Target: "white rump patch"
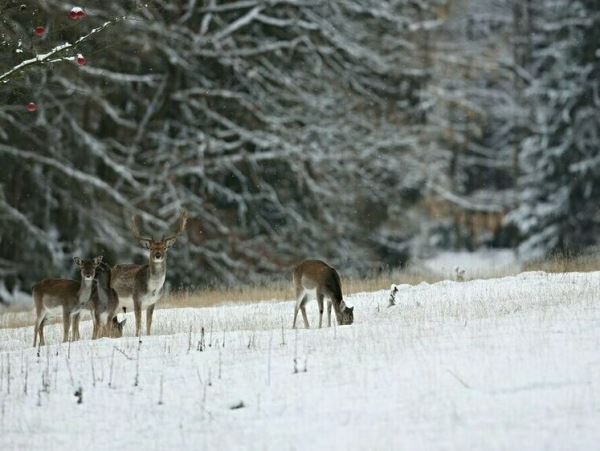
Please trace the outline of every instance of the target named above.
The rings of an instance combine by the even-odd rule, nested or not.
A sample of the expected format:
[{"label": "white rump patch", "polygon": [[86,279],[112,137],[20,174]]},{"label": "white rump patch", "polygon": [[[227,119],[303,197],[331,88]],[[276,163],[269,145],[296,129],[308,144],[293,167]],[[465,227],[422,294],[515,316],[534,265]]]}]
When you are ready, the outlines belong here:
[{"label": "white rump patch", "polygon": [[118,311],[122,311],[123,307],[125,307],[127,311],[133,311],[134,308],[133,297],[129,296],[131,297],[119,297],[119,302]]},{"label": "white rump patch", "polygon": [[45,307],[43,316],[47,317],[48,318],[53,318],[58,316],[62,316],[63,311],[62,306],[56,306],[58,307],[53,307],[51,308]]},{"label": "white rump patch", "polygon": [[317,292],[316,288],[312,289],[308,289],[304,288],[297,301],[301,300],[306,294],[307,298],[306,304],[307,303],[312,300],[316,300],[316,292]]}]

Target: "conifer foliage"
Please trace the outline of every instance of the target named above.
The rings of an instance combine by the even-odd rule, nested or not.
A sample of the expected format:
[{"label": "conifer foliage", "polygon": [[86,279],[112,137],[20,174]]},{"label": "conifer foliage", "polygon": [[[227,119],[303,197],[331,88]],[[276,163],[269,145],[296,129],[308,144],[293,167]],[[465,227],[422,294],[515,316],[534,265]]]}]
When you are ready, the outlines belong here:
[{"label": "conifer foliage", "polygon": [[529,109],[530,123],[529,134],[522,140],[520,157],[519,200],[517,207],[507,218],[519,227],[523,240],[519,249],[525,258],[540,258],[555,250],[580,250],[597,242],[600,222],[600,111],[600,3],[593,1],[550,0],[533,4],[532,54],[526,70],[528,80],[524,101]]}]

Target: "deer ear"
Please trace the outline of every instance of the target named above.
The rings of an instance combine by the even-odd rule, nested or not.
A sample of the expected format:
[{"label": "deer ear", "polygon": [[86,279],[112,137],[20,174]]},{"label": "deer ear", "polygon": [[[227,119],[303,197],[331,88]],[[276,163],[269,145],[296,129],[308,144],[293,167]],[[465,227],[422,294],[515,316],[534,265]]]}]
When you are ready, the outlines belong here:
[{"label": "deer ear", "polygon": [[165,246],[168,248],[172,247],[175,243],[176,241],[176,237],[172,238],[168,238],[166,241],[165,239]]},{"label": "deer ear", "polygon": [[349,308],[350,312],[353,312],[354,308],[354,306],[350,307]]},{"label": "deer ear", "polygon": [[127,318],[126,318],[121,321],[119,323],[120,326],[123,327],[127,320]]},{"label": "deer ear", "polygon": [[81,265],[81,259],[78,257],[73,257],[73,260],[75,264],[80,265]]},{"label": "deer ear", "polygon": [[139,242],[140,246],[146,249],[150,249],[150,242],[149,240],[141,239]]},{"label": "deer ear", "polygon": [[98,256],[94,258],[94,262],[96,266],[100,264],[102,262],[103,258],[103,256],[99,255],[101,256]]}]

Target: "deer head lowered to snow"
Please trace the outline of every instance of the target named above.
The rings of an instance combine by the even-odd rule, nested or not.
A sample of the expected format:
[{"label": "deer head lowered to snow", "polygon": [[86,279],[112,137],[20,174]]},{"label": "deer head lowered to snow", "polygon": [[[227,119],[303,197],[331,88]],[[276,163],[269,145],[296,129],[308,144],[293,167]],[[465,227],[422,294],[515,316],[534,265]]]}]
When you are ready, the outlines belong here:
[{"label": "deer head lowered to snow", "polygon": [[111,287],[116,290],[119,300],[119,308],[133,308],[136,322],[136,336],[141,335],[141,310],[146,308],[146,331],[150,336],[153,312],[155,305],[162,296],[166,274],[167,250],[174,245],[178,237],[184,232],[187,221],[187,212],[182,209],[179,219],[179,224],[175,233],[157,240],[151,236],[141,235],[137,216],[132,217],[131,229],[134,236],[142,247],[149,250],[148,263],[144,265],[138,265],[128,264],[115,266],[112,271]]},{"label": "deer head lowered to snow", "polygon": [[324,306],[324,297],[328,298],[327,310],[328,312],[328,326],[331,327],[331,310],[333,305],[338,325],[349,325],[353,323],[354,319],[353,311],[355,307],[348,307],[343,300],[340,277],[336,270],[322,261],[318,260],[305,260],[295,267],[293,271],[293,280],[296,296],[296,303],[294,313],[293,327],[295,328],[298,312],[301,311],[306,329],[309,327],[305,306],[308,300],[308,292],[315,291],[319,309],[319,328],[322,328],[322,321]]}]

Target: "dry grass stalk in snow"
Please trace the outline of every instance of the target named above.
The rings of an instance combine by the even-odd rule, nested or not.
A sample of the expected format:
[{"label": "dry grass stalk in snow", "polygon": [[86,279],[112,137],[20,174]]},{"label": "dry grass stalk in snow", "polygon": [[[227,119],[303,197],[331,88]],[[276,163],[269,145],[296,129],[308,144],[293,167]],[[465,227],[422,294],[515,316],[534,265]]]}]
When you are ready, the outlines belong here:
[{"label": "dry grass stalk in snow", "polygon": [[537,270],[552,273],[583,272],[600,271],[600,255],[570,255],[558,254],[542,260],[530,262],[524,266],[524,270],[529,271]]},{"label": "dry grass stalk in snow", "polygon": [[[294,299],[294,291],[290,284],[291,274],[270,282],[253,285],[230,287],[219,287],[203,288],[193,291],[186,291],[174,292],[162,298],[160,302],[156,304],[157,308],[175,308],[194,307],[201,308],[229,304],[244,304],[289,299]],[[421,268],[409,267],[401,270],[385,271],[365,277],[349,277],[342,275],[344,282],[344,291],[348,294],[388,289],[393,284],[417,285],[423,282],[432,283],[443,280],[441,276]],[[586,272],[600,269],[600,260],[596,256],[574,258],[556,257],[540,262],[531,263],[526,266],[526,270],[543,270],[549,272]],[[31,311],[25,311],[15,312],[10,311],[0,313],[0,329],[22,327],[34,324],[34,317]],[[90,319],[87,313],[82,313],[82,320]],[[51,317],[46,324],[51,324],[57,320]],[[502,270],[496,277],[505,276],[506,272]],[[488,278],[494,276],[491,270]],[[514,271],[518,271],[517,265]],[[468,273],[466,279],[470,278]]]},{"label": "dry grass stalk in snow", "polygon": [[[260,302],[287,299],[294,299],[295,295],[294,288],[290,283],[292,276],[291,272],[284,277],[270,282],[260,284],[231,287],[203,288],[195,291],[187,291],[175,292],[165,298],[156,306],[162,308],[193,307],[207,307],[231,303],[239,304]],[[349,277],[342,275],[344,288],[344,292],[348,294],[371,291],[381,290],[389,287],[392,283],[416,285],[422,282],[436,282],[442,280],[439,276],[409,268],[401,270],[386,271],[363,277]]]}]

